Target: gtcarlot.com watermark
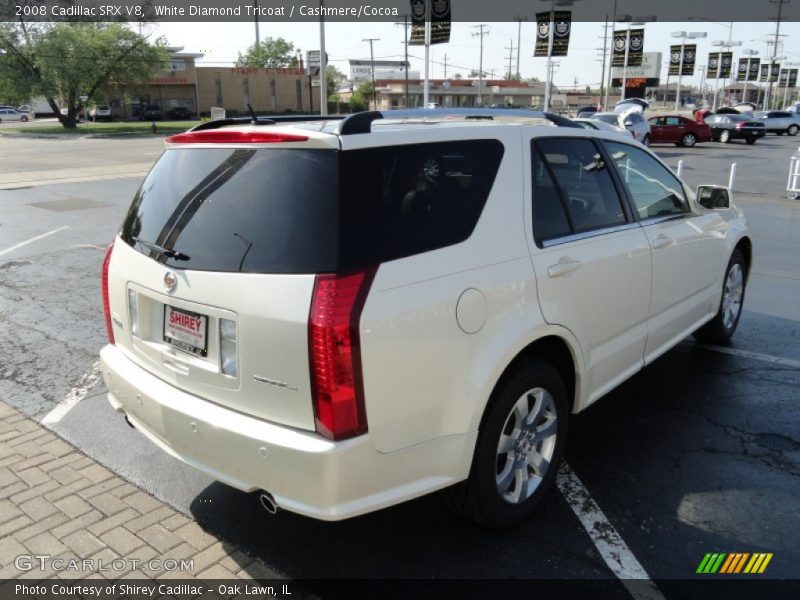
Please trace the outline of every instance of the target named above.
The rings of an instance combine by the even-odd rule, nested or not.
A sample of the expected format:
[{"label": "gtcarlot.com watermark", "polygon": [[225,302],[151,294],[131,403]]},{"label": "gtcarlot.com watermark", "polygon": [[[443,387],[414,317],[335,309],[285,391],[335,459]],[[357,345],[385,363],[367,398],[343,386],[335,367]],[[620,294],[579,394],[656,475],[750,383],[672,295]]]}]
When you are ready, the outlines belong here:
[{"label": "gtcarlot.com watermark", "polygon": [[163,558],[147,560],[146,561],[133,558],[116,558],[112,560],[54,557],[44,554],[26,554],[16,556],[14,562],[16,569],[26,572],[34,570],[62,572],[112,572],[144,571],[161,572],[194,571],[194,559],[179,559]]}]

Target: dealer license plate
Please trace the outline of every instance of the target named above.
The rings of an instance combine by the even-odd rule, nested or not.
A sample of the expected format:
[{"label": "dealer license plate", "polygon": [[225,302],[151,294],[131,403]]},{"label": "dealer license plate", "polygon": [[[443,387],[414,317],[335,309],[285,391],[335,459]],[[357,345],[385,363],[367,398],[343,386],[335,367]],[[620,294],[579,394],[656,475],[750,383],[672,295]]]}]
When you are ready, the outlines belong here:
[{"label": "dealer license plate", "polygon": [[164,313],[164,327],[163,340],[179,349],[192,354],[205,357],[207,352],[208,316],[180,309],[166,305]]}]

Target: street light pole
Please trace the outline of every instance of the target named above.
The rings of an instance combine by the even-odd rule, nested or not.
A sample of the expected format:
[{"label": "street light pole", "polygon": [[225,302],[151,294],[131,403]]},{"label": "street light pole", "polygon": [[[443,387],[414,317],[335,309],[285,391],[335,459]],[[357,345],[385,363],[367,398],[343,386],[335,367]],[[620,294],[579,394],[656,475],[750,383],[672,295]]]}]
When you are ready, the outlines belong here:
[{"label": "street light pole", "polygon": [[[712,110],[716,111],[718,99],[719,81],[721,70],[722,58],[723,54],[722,49],[729,50],[733,47],[742,45],[742,41],[733,41],[730,40],[726,41],[716,41],[712,42],[712,45],[721,48],[718,53],[717,68],[715,80],[715,90]],[[731,69],[734,62],[732,60]]]},{"label": "street light pole", "polygon": [[681,31],[677,32],[673,32],[672,37],[681,37],[681,43],[678,78],[676,90],[675,109],[676,114],[679,109],[680,97],[680,91],[682,80],[682,74],[684,63],[685,39],[693,39],[704,38],[708,35],[706,32],[692,32]]},{"label": "street light pole", "polygon": [[328,114],[327,74],[327,61],[325,43],[324,7],[324,0],[320,0],[320,77],[320,115],[324,116]]}]

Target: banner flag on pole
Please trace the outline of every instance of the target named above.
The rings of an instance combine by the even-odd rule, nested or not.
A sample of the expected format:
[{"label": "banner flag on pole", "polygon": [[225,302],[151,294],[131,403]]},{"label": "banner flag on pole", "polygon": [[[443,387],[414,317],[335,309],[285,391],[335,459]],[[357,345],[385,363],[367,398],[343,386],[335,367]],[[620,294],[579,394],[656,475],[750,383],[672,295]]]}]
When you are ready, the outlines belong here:
[{"label": "banner flag on pole", "polygon": [[447,43],[450,39],[451,25],[451,5],[450,0],[431,0],[431,44]]}]

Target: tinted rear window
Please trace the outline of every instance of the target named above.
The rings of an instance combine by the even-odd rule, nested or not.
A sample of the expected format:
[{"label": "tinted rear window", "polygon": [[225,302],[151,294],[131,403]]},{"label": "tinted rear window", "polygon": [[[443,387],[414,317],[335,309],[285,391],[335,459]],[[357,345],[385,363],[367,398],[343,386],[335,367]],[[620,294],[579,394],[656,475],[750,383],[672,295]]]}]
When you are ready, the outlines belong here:
[{"label": "tinted rear window", "polygon": [[[272,273],[303,273],[330,272],[336,269],[338,160],[336,151],[299,149],[181,149],[167,150],[148,175],[135,197],[122,228],[122,238],[143,253],[172,267],[197,270]],[[189,261],[169,258],[134,241],[133,237],[187,254]]]},{"label": "tinted rear window", "polygon": [[[331,150],[293,149],[173,149],[166,151],[139,189],[123,225],[122,238],[145,255],[172,267],[198,270],[259,273],[319,273],[350,270],[441,248],[466,240],[473,232],[490,192],[503,155],[503,145],[497,139],[408,145],[342,152]],[[190,259],[176,260],[135,241],[134,237],[182,253]]]}]

